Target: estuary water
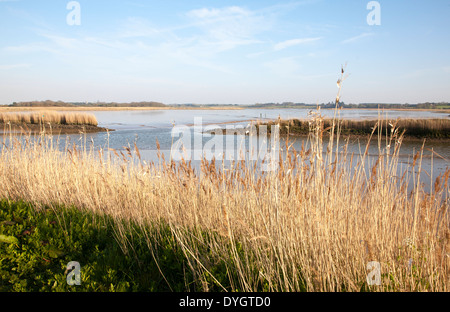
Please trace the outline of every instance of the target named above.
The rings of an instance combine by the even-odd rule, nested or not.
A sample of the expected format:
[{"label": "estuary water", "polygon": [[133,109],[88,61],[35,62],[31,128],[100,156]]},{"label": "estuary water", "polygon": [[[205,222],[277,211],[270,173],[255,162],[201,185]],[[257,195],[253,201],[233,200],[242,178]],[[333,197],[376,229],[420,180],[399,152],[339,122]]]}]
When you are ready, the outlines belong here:
[{"label": "estuary water", "polygon": [[[204,134],[204,130],[210,128],[235,128],[248,126],[252,120],[265,120],[297,118],[304,119],[311,118],[311,113],[318,113],[307,109],[262,109],[222,110],[176,110],[132,110],[110,111],[86,111],[96,116],[99,126],[114,130],[108,133],[98,133],[83,135],[62,135],[59,139],[68,139],[75,144],[83,142],[93,142],[96,147],[109,148],[119,151],[123,151],[128,147],[134,150],[134,143],[138,148],[143,160],[157,162],[157,141],[166,160],[170,159],[172,147],[180,143],[184,144],[190,140],[192,149],[208,147],[217,160],[221,151],[235,149],[234,160],[239,157],[239,151],[251,152],[249,136],[219,135]],[[447,141],[433,141],[425,142],[424,147],[421,178],[429,181],[431,177],[436,177],[450,167],[450,147]],[[369,119],[424,118],[449,118],[448,114],[435,112],[406,110],[397,111],[391,110],[386,111],[356,109],[339,111],[340,118],[347,119]],[[403,169],[411,170],[411,174],[418,168],[410,166],[414,156],[422,147],[422,140],[402,142],[399,160]],[[355,158],[363,153],[367,143],[365,139],[352,139],[348,145],[349,154],[354,154]],[[371,142],[369,150],[369,162],[371,157],[376,160],[379,154],[379,146],[376,136]],[[293,147],[299,151],[306,138],[292,138],[290,142],[294,143]],[[335,114],[335,110],[320,110],[320,114],[325,117],[331,117]],[[196,160],[194,154],[190,154],[195,168],[200,162]],[[280,138],[280,145],[282,150],[285,146],[284,139]],[[338,150],[344,149],[344,143],[342,139]],[[386,152],[386,143],[382,142],[381,149]],[[270,137],[268,137],[267,146],[270,146]],[[261,151],[258,140],[257,149]],[[222,145],[222,150],[217,146]],[[179,129],[184,131],[173,131]]]},{"label": "estuary water", "polygon": [[[251,120],[273,120],[279,117],[283,119],[296,118],[309,119],[311,112],[318,112],[305,109],[245,109],[241,110],[138,110],[116,111],[90,111],[96,116],[100,126],[116,130],[108,134],[100,133],[89,135],[98,143],[102,143],[109,137],[110,148],[121,149],[129,143],[136,143],[140,150],[155,150],[157,138],[163,150],[169,150],[174,138],[171,135],[173,127],[187,126],[193,129],[197,118],[204,127],[215,125],[222,128],[231,127],[247,126]],[[449,114],[425,111],[388,111],[366,110],[341,110],[340,117],[346,119],[375,119],[417,118],[449,118]],[[431,142],[425,144],[426,148],[434,148],[435,152],[450,160],[450,147],[447,142]],[[422,141],[403,143],[404,153],[408,154],[421,147]],[[320,113],[325,117],[333,117],[335,110],[321,110]],[[195,134],[202,133],[201,129],[195,129]]]},{"label": "estuary water", "polygon": [[[93,141],[96,146],[113,148],[119,151],[129,147],[134,148],[134,143],[138,147],[142,158],[147,161],[157,161],[157,141],[166,160],[170,159],[171,148],[179,142],[186,143],[180,131],[172,131],[177,128],[189,129],[192,150],[197,147],[194,142],[200,142],[201,146],[211,146],[213,138],[217,144],[223,143],[222,151],[234,147],[236,151],[234,159],[239,157],[240,146],[249,153],[249,140],[246,136],[241,142],[237,136],[220,136],[210,135],[202,133],[207,127],[234,128],[248,126],[251,120],[265,120],[297,118],[308,119],[311,113],[318,113],[307,109],[243,109],[241,110],[134,110],[112,111],[88,111],[95,115],[100,126],[115,130],[108,133],[101,133],[89,134],[84,139],[77,135],[69,135],[71,141],[76,142],[82,140]],[[427,180],[440,174],[450,167],[450,147],[447,141],[435,141],[425,142],[422,165],[422,178]],[[448,114],[444,113],[425,111],[401,110],[371,110],[356,109],[339,111],[340,118],[347,119],[364,119],[429,118],[449,118]],[[403,141],[400,152],[400,160],[402,170],[410,168],[412,173],[418,169],[410,166],[414,156],[422,147],[422,141]],[[364,153],[367,142],[363,139],[354,139],[349,142],[348,147],[349,154],[354,153],[355,157]],[[376,159],[379,154],[379,146],[376,137],[371,142],[369,150],[369,157]],[[306,143],[304,138],[291,139],[294,149],[300,150],[302,143]],[[331,117],[335,114],[335,110],[320,110],[320,114],[325,117]],[[189,154],[195,167],[197,163],[194,154]],[[216,159],[219,154],[214,146],[213,153]],[[386,150],[386,142],[380,144],[382,150]],[[286,145],[281,137],[281,149]],[[342,140],[340,150],[342,150],[344,142]]]}]

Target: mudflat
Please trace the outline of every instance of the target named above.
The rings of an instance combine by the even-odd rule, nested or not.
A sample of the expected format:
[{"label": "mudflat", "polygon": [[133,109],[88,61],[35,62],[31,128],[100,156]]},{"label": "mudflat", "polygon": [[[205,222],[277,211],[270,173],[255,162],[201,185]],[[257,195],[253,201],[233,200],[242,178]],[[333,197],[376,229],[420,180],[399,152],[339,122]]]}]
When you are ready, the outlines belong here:
[{"label": "mudflat", "polygon": [[94,133],[101,132],[114,131],[114,130],[96,126],[92,125],[84,125],[62,124],[10,124],[0,123],[0,135],[12,133],[19,134],[39,134],[43,132],[47,134],[59,135],[60,134],[71,134]]}]

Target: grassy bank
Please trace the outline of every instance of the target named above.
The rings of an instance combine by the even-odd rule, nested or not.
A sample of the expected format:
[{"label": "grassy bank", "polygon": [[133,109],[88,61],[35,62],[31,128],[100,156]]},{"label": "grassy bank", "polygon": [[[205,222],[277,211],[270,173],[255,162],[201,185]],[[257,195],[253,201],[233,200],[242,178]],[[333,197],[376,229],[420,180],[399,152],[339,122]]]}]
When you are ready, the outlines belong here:
[{"label": "grassy bank", "polygon": [[[382,121],[374,120],[352,120],[342,119],[336,124],[335,133],[339,133],[344,136],[348,135],[355,136],[367,136],[371,135],[374,128],[378,129],[376,133],[383,137],[387,137],[391,135],[392,128],[401,133],[404,132],[403,139],[429,138],[434,139],[450,139],[450,119],[409,119],[387,120]],[[280,124],[280,135],[292,135],[305,136],[309,135],[312,126],[309,120],[292,119],[290,120],[281,120],[271,121],[266,123],[262,122],[256,124],[257,128],[262,125],[267,125],[267,129],[269,133],[272,125]],[[333,119],[323,119],[323,125],[326,130],[324,134],[329,134],[333,123]]]},{"label": "grassy bank", "polygon": [[[413,165],[399,168],[399,156],[403,137],[397,129],[389,128],[388,140],[380,141],[379,157],[368,159],[366,153],[356,156],[348,155],[345,147],[337,146],[337,137],[331,137],[327,147],[322,141],[326,127],[323,117],[316,115],[309,120],[311,126],[307,141],[299,151],[286,146],[287,156],[276,163],[276,171],[265,173],[256,171],[252,162],[241,161],[227,168],[204,160],[199,173],[186,162],[168,162],[148,163],[142,160],[137,146],[116,157],[107,148],[99,147],[95,150],[75,147],[57,151],[46,136],[3,142],[0,158],[0,198],[30,203],[36,212],[46,208],[74,207],[82,212],[106,217],[110,220],[116,240],[130,250],[142,248],[155,259],[157,271],[169,288],[178,290],[182,280],[183,289],[194,287],[196,291],[227,290],[254,291],[448,291],[450,287],[450,265],[449,170],[437,177],[430,173],[429,181],[418,178],[421,167],[421,152],[415,155]],[[181,257],[182,271],[178,266],[176,278],[170,279],[171,269],[163,265],[164,257],[155,249],[165,236],[173,243],[170,248]],[[381,286],[368,285],[367,276],[369,272],[367,265],[371,260],[381,263]],[[164,231],[156,231],[150,225],[164,225]],[[144,244],[134,242],[133,237],[145,237]],[[430,192],[423,192],[424,183],[429,186]]]},{"label": "grassy bank", "polygon": [[[117,237],[115,221],[110,217],[98,215],[85,211],[60,206],[46,207],[36,211],[31,204],[1,200],[0,205],[0,292],[11,291],[41,292],[58,291],[99,291],[103,292],[120,291],[195,291],[201,288],[199,280],[189,269],[189,260],[182,251],[169,227],[163,223],[147,227],[147,231],[153,235],[149,236],[138,227],[131,224],[125,225],[128,230],[123,237]],[[67,285],[67,264],[72,261],[80,262],[81,285]],[[226,281],[227,273],[225,260],[219,258],[211,269],[224,285],[229,286]],[[217,289],[212,283],[211,290]]]},{"label": "grassy bank", "polygon": [[82,113],[64,113],[53,111],[40,111],[36,112],[19,113],[17,112],[4,113],[0,113],[0,123],[7,124],[5,123],[20,124],[48,124],[48,123],[56,125],[86,125],[97,126],[98,124],[96,117],[92,114]]},{"label": "grassy bank", "polygon": [[108,131],[107,129],[102,127],[98,127],[98,122],[94,114],[75,112],[37,111],[39,112],[30,111],[28,112],[12,112],[0,113],[0,134],[12,132],[15,133],[26,133],[38,134],[42,132],[51,133],[55,135],[64,134],[91,133]]},{"label": "grassy bank", "polygon": [[0,123],[0,135],[9,135],[10,133],[14,134],[25,135],[33,134],[33,135],[45,133],[55,135],[55,136],[67,134],[97,133],[100,132],[115,131],[112,129],[107,129],[107,128],[90,125],[74,125],[52,124],[4,124]]}]

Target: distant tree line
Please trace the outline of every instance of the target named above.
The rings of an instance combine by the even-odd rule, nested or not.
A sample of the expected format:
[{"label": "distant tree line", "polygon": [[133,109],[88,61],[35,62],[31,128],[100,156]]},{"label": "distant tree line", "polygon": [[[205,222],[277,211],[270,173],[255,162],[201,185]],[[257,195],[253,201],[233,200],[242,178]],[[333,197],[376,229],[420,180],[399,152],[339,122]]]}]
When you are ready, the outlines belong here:
[{"label": "distant tree line", "polygon": [[88,102],[71,102],[55,101],[47,100],[45,101],[39,101],[17,102],[12,102],[14,103],[8,106],[13,107],[165,107],[166,105],[162,103],[150,101],[150,102],[143,101],[141,102],[119,103],[113,102],[94,102],[96,103]]},{"label": "distant tree line", "polygon": [[314,105],[302,103],[287,102],[279,103],[275,103],[271,102],[273,103],[257,103],[253,105],[251,105],[251,107],[260,108],[269,108],[273,107],[282,108],[302,108],[307,107],[314,106]]},{"label": "distant tree line", "polygon": [[[368,103],[350,104],[340,103],[339,107],[348,108],[372,109],[379,109],[377,108],[384,109],[435,109],[450,108],[450,103],[446,102],[435,103],[431,103],[427,102],[427,103],[412,104],[404,103],[406,104],[388,103]],[[335,103],[329,103],[323,106],[326,107],[335,107]]]},{"label": "distant tree line", "polygon": [[[339,102],[337,105],[339,108],[362,109],[450,109],[450,103],[448,102],[431,103],[429,102],[416,104],[412,104],[404,103],[406,104],[388,103],[368,103],[350,104],[346,104],[343,102]],[[335,108],[336,106],[336,102],[332,102],[317,104],[296,103],[290,102],[285,102],[281,103],[257,103],[253,105],[250,105],[250,107],[255,108],[313,108],[317,107],[324,108]]]},{"label": "distant tree line", "polygon": [[75,105],[71,103],[67,103],[60,101],[55,101],[48,100],[44,101],[38,101],[18,102],[12,102],[14,103],[8,106],[15,107],[62,107],[75,106]]},{"label": "distant tree line", "polygon": [[[13,107],[165,107],[169,106],[184,107],[213,107],[218,105],[216,104],[192,104],[166,105],[160,102],[146,101],[125,103],[109,102],[68,102],[47,100],[44,101],[15,102],[8,106]],[[343,102],[339,102],[337,106],[341,108],[362,109],[444,109],[450,109],[450,102],[429,102],[416,104],[378,103],[370,103],[346,104]],[[270,103],[257,103],[252,105],[222,104],[219,106],[234,106],[239,107],[262,108],[314,108],[318,107],[325,108],[336,108],[336,103],[332,102],[317,104],[312,104],[288,102],[276,103],[272,102]]]}]

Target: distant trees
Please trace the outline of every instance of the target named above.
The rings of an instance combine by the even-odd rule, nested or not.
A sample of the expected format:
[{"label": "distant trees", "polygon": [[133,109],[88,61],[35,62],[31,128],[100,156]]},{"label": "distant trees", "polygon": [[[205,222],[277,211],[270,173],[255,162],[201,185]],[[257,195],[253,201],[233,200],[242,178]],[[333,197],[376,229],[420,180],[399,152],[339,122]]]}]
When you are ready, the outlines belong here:
[{"label": "distant trees", "polygon": [[450,108],[450,103],[446,102],[433,103],[425,102],[427,103],[423,103],[417,104],[417,108],[424,109],[435,109]]},{"label": "distant trees", "polygon": [[284,103],[257,103],[253,105],[251,105],[251,107],[262,108],[304,108],[310,105],[303,103],[286,102],[282,102]]},{"label": "distant trees", "polygon": [[107,107],[165,107],[166,105],[162,103],[156,102],[150,101],[152,102],[141,101],[143,102],[120,103],[114,102],[107,103],[105,102],[101,102],[80,104],[77,106],[86,106]]},{"label": "distant trees", "polygon": [[[168,106],[160,102],[146,101],[125,103],[109,102],[68,102],[48,100],[44,101],[13,102],[9,107],[166,107]],[[416,104],[376,103],[346,104],[343,102],[339,102],[337,107],[356,109],[412,109],[450,109],[450,102],[437,102],[439,103],[429,102]],[[258,103],[251,105],[243,105],[244,107],[263,108],[315,108],[318,106],[322,108],[336,108],[336,103],[331,101],[327,103],[312,104],[288,102],[276,103]],[[201,105],[197,104],[183,104],[179,106],[192,107],[213,107],[218,105],[212,104],[205,104]],[[219,106],[242,106],[237,104],[220,105]]]},{"label": "distant trees", "polygon": [[65,103],[61,101],[55,101],[48,100],[44,101],[39,101],[19,102],[13,102],[12,107],[61,107],[74,106],[74,105],[69,103]]},{"label": "distant trees", "polygon": [[93,103],[87,102],[74,102],[70,103],[61,101],[55,101],[48,100],[44,101],[40,101],[18,102],[12,102],[14,103],[8,106],[13,107],[165,107],[166,105],[162,103],[152,101],[148,102],[143,101],[141,102],[121,103],[111,102],[112,103],[100,102]]},{"label": "distant trees", "polygon": [[[445,102],[435,103],[426,103],[412,104],[404,103],[406,104],[388,103],[368,103],[350,104],[346,104],[343,102],[339,102],[338,107],[354,109],[443,109],[445,108],[450,109],[450,103]],[[322,108],[335,108],[337,104],[333,102],[329,102],[325,104],[318,104]]]}]

